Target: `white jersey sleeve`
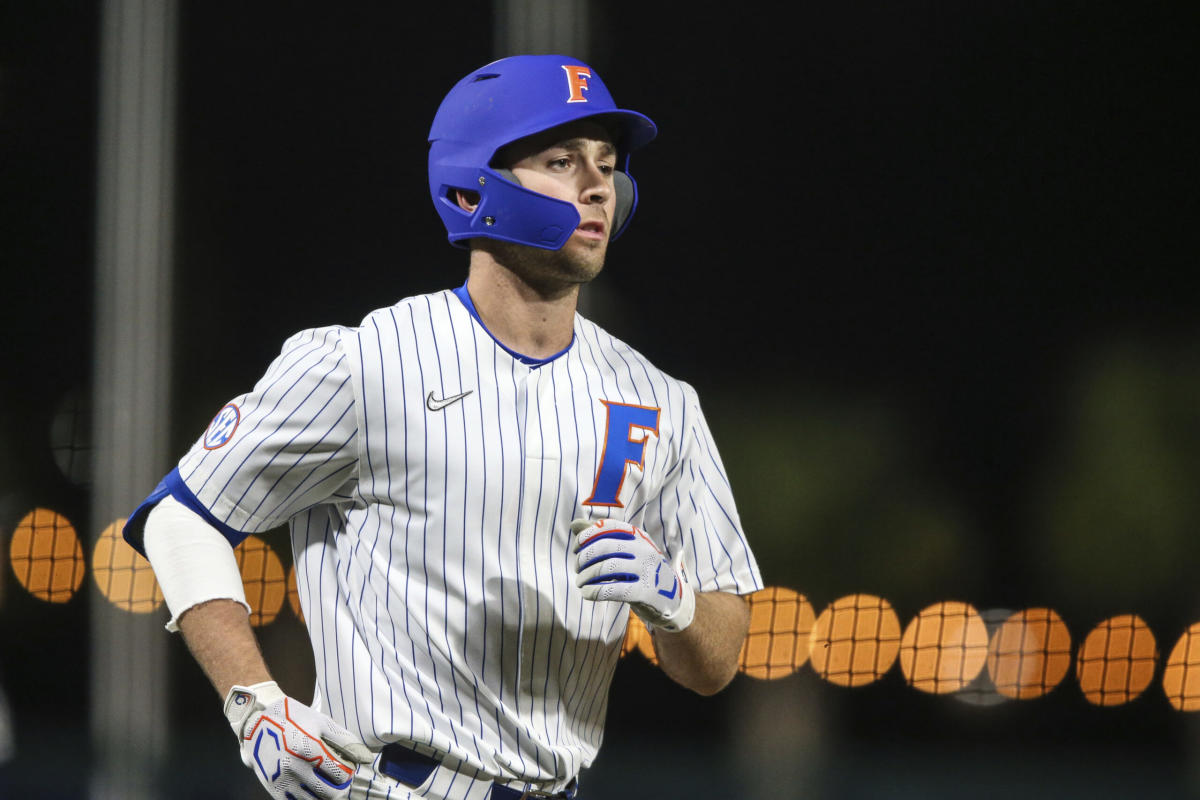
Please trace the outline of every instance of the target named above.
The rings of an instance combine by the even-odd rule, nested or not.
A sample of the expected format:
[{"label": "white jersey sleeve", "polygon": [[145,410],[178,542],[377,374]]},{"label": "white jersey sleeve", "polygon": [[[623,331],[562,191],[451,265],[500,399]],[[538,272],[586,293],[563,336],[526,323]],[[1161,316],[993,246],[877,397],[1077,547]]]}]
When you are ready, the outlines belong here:
[{"label": "white jersey sleeve", "polygon": [[742,528],[727,475],[703,413],[696,391],[688,383],[678,382],[684,393],[681,451],[678,462],[673,465],[660,490],[651,500],[643,517],[648,526],[659,527],[669,549],[672,543],[682,543],[688,578],[697,591],[723,591],[738,594],[746,594],[762,588],[760,572]]},{"label": "white jersey sleeve", "polygon": [[171,493],[215,523],[234,545],[246,535],[280,527],[295,515],[320,503],[350,502],[357,484],[358,466],[357,423],[351,375],[342,346],[343,328],[328,327],[304,331],[291,337],[253,390],[236,398],[221,409],[204,434],[179,463],[175,480],[168,476]]}]

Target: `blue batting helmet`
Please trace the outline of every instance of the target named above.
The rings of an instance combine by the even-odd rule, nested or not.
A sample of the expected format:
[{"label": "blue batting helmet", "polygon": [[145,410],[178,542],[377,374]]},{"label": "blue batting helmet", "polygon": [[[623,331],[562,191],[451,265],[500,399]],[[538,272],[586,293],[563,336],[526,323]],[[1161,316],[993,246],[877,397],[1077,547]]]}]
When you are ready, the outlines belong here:
[{"label": "blue batting helmet", "polygon": [[[523,188],[510,171],[492,165],[499,150],[510,143],[570,122],[594,117],[615,132],[619,168],[615,173],[617,212],[612,227],[614,240],[625,228],[637,204],[636,184],[628,175],[629,153],[653,139],[657,131],[651,119],[637,112],[618,108],[601,79],[591,68],[577,59],[556,55],[521,55],[498,60],[469,74],[453,87],[437,110],[429,135],[429,181],[433,202],[447,230],[449,241],[462,248],[471,237],[485,237],[555,250],[561,248],[581,221],[574,205]],[[477,193],[481,200],[473,213],[462,209],[456,201],[455,189]]]}]

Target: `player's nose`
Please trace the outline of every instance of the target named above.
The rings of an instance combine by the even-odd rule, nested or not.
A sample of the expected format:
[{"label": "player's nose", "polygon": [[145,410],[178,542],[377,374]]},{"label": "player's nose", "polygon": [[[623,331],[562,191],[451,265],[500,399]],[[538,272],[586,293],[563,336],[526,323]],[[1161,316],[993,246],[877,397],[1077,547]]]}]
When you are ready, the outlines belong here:
[{"label": "player's nose", "polygon": [[581,201],[587,203],[594,203],[603,204],[613,195],[614,189],[612,183],[611,175],[604,172],[599,162],[587,158],[583,169],[579,171],[581,187]]}]

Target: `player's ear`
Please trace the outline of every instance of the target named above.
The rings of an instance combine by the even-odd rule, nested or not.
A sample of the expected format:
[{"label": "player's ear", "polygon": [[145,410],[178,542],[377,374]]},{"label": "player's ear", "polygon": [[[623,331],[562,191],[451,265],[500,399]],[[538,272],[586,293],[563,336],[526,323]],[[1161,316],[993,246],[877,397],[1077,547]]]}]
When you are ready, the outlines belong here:
[{"label": "player's ear", "polygon": [[456,202],[461,209],[470,213],[474,212],[478,206],[480,201],[480,195],[476,192],[458,189],[454,190]]}]

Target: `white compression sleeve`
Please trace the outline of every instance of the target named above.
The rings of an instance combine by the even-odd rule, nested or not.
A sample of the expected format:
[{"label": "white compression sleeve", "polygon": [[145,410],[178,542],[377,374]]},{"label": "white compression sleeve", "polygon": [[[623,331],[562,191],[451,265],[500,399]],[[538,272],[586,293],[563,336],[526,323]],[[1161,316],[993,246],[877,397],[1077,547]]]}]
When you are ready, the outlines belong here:
[{"label": "white compression sleeve", "polygon": [[177,620],[185,611],[201,603],[216,599],[231,599],[251,610],[246,600],[240,571],[232,547],[222,534],[201,517],[169,495],[151,510],[144,526],[143,545],[172,617],[165,627],[172,632],[178,631]]}]

